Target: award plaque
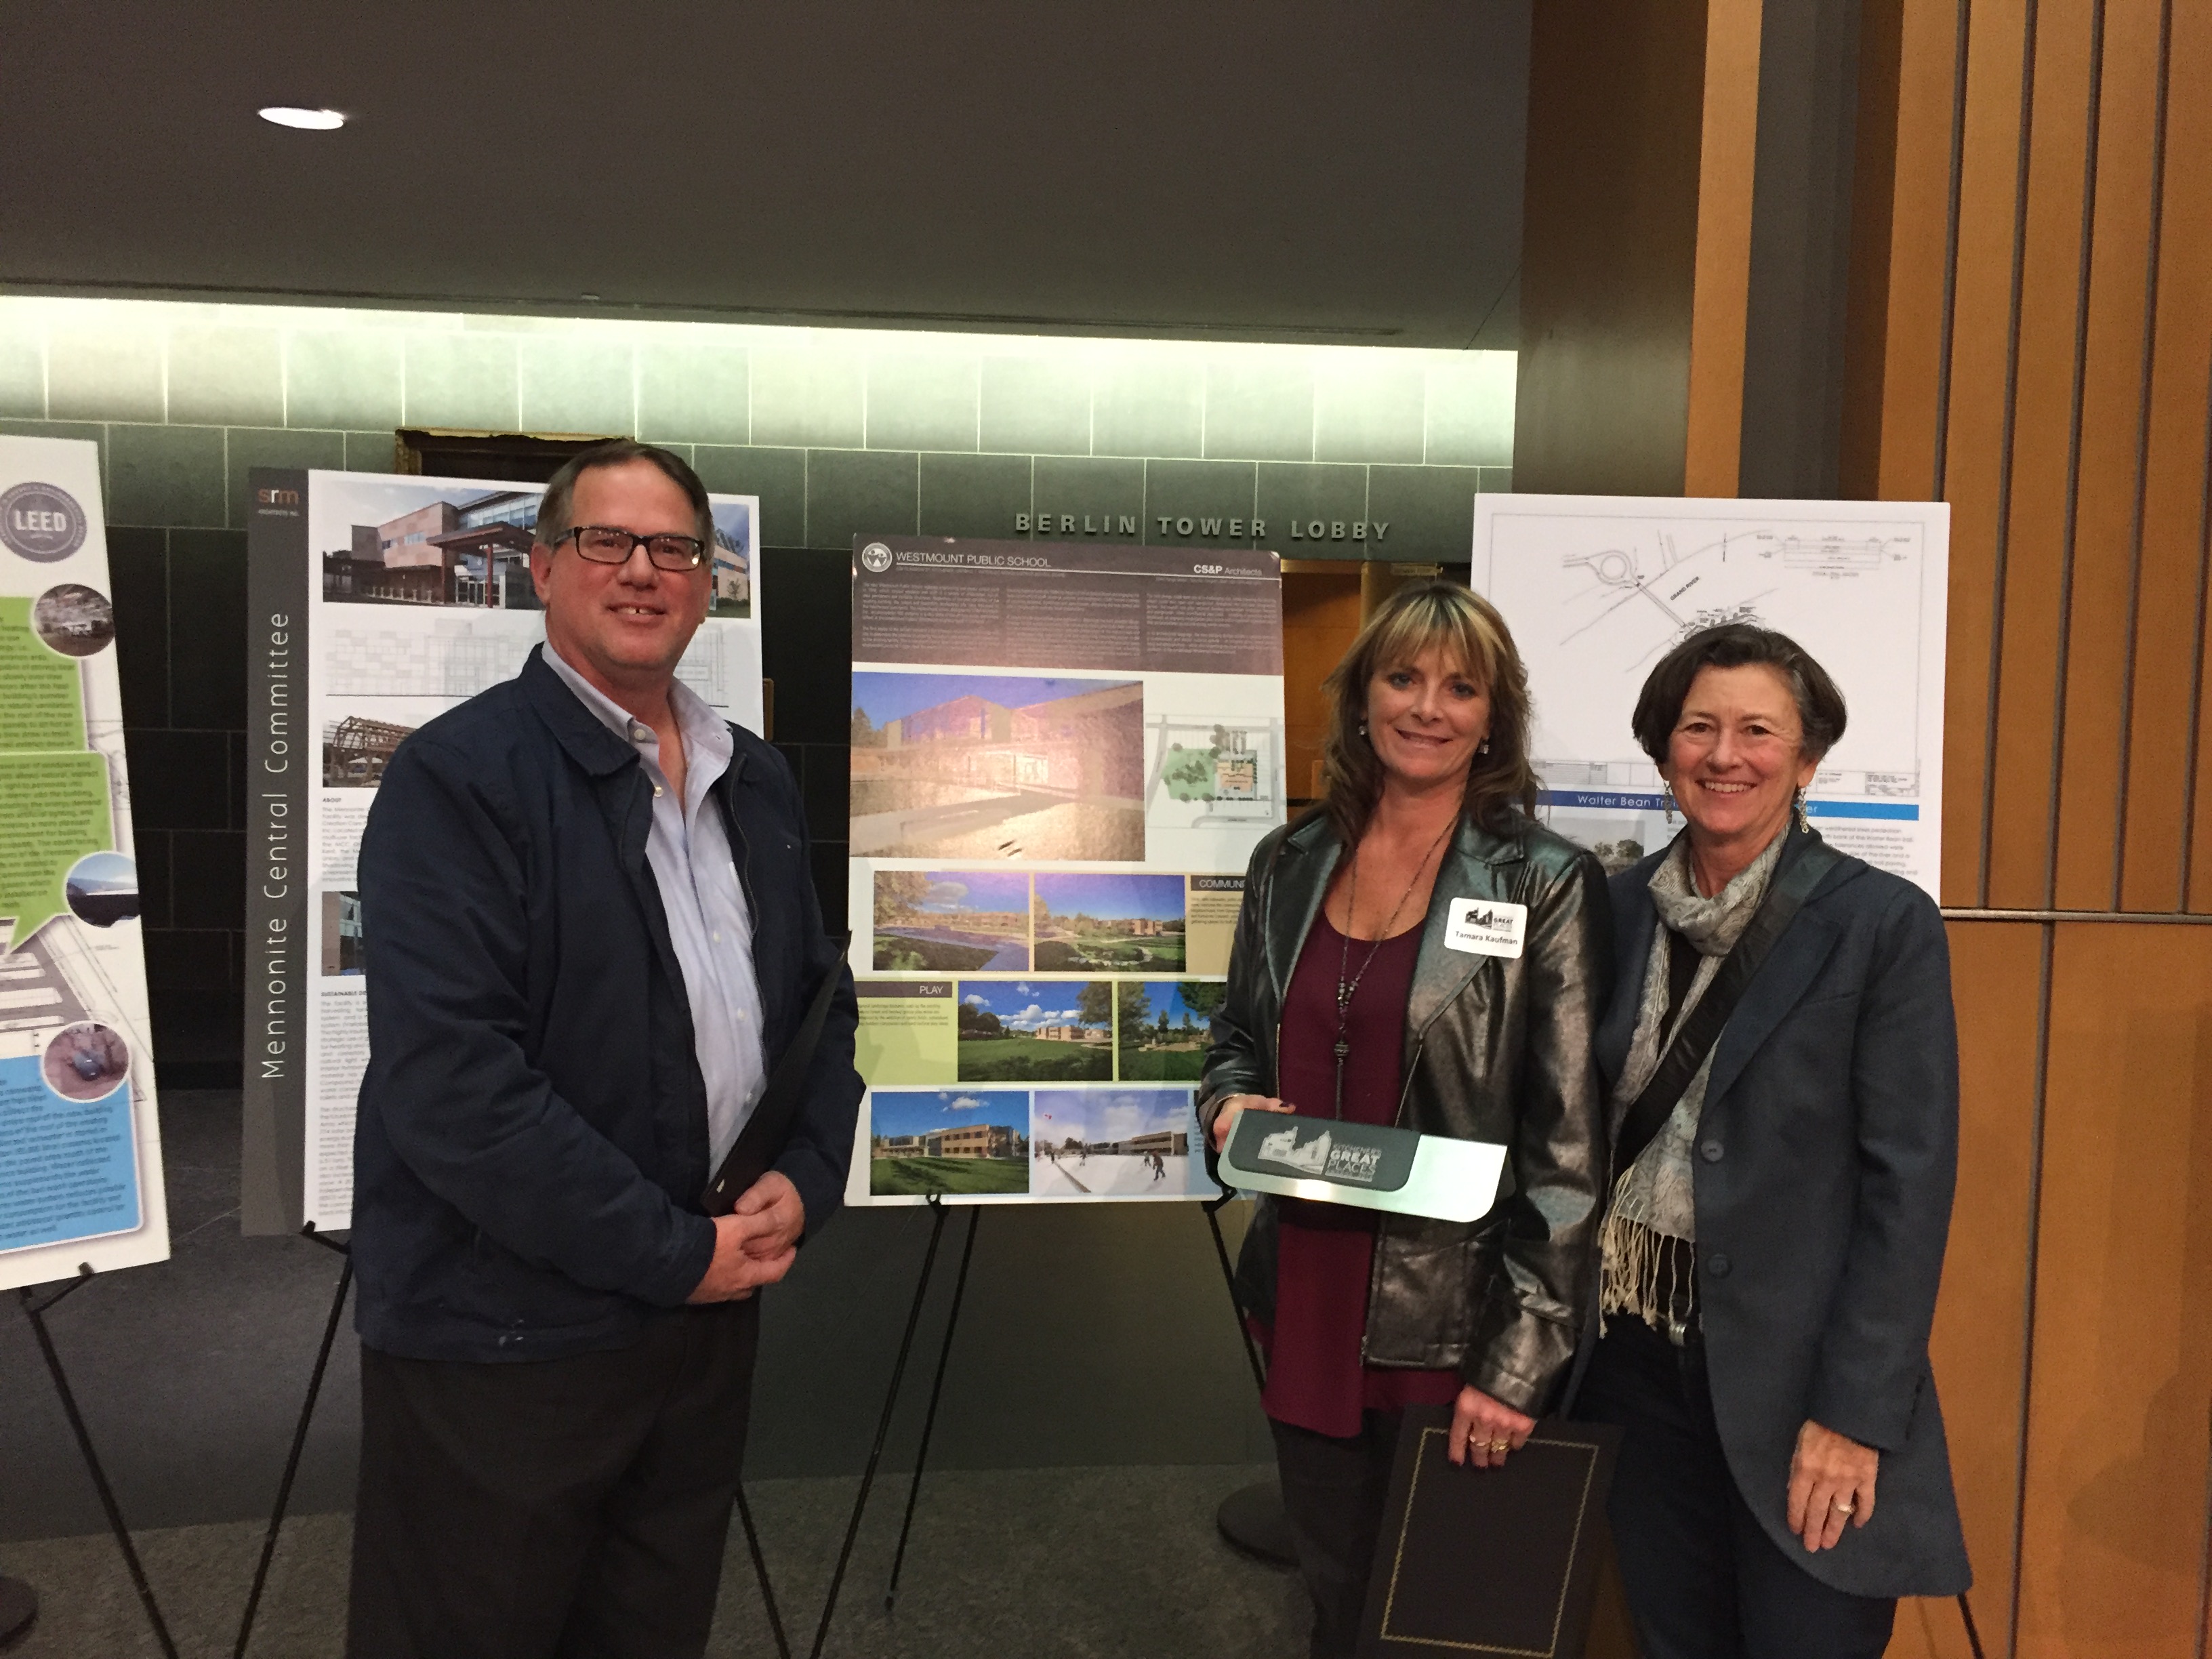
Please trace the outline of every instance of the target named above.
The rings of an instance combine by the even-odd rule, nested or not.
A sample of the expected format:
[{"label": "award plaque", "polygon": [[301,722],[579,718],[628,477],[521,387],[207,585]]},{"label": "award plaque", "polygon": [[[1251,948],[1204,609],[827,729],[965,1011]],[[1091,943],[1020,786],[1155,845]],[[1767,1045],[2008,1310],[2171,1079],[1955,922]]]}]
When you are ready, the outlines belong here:
[{"label": "award plaque", "polygon": [[1502,1145],[1424,1134],[1393,1127],[1247,1109],[1239,1115],[1218,1163],[1223,1184],[1249,1190],[1456,1222],[1473,1222],[1487,1214],[1494,1201],[1507,1151]]}]

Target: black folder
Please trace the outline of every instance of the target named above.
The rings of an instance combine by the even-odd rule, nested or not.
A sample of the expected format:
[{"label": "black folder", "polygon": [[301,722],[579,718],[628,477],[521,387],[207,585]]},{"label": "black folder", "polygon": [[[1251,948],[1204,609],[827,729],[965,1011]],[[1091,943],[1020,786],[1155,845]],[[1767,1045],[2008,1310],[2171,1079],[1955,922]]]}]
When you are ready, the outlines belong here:
[{"label": "black folder", "polygon": [[702,1198],[704,1212],[711,1217],[730,1214],[740,1196],[770,1168],[783,1149],[805,1103],[805,1089],[829,1007],[843,979],[850,939],[821,981],[795,1036],[773,1068],[752,1113]]},{"label": "black folder", "polygon": [[1612,1425],[1547,1421],[1497,1469],[1452,1465],[1446,1453],[1451,1408],[1438,1406],[1407,1408],[1372,1574],[1359,1650],[1361,1659],[1437,1659],[1440,1654],[1509,1656],[1513,1659],[1577,1659],[1584,1652],[1596,1593],[1604,1508],[1620,1434]]}]

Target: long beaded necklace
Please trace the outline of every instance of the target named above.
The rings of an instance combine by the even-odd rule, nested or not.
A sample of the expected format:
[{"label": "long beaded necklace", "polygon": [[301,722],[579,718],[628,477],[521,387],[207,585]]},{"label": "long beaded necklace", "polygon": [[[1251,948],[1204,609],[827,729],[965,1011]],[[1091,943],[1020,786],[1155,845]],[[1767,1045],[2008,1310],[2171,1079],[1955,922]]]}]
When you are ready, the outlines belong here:
[{"label": "long beaded necklace", "polygon": [[1419,863],[1407,885],[1365,956],[1357,974],[1349,974],[1350,927],[1356,926],[1358,848],[1353,850],[1347,895],[1347,930],[1340,934],[1340,967],[1335,987],[1338,1021],[1333,1052],[1334,1058],[1334,1117],[1342,1120],[1345,1066],[1351,1050],[1347,1037],[1349,1007],[1359,984],[1382,948],[1394,934],[1395,925],[1412,892],[1456,822],[1456,816],[1447,821]]}]

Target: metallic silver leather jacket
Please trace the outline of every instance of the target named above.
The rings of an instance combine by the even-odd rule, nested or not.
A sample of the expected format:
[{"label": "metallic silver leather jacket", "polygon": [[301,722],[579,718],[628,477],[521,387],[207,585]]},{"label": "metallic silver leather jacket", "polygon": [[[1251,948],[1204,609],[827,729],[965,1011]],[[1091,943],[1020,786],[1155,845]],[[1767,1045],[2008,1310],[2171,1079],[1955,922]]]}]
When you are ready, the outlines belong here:
[{"label": "metallic silver leather jacket", "polygon": [[[1591,1044],[1611,982],[1611,930],[1606,878],[1595,858],[1542,827],[1523,822],[1504,836],[1462,822],[1438,872],[1412,979],[1398,1125],[1423,1133],[1504,1144],[1510,1152],[1496,1206],[1474,1224],[1380,1215],[1362,1356],[1372,1366],[1457,1370],[1466,1382],[1532,1416],[1547,1408],[1572,1360],[1593,1297],[1606,1158],[1602,1085]],[[1275,1096],[1282,1000],[1342,848],[1326,817],[1317,815],[1268,836],[1250,862],[1224,1006],[1214,1018],[1198,1115],[1209,1138],[1222,1099],[1237,1092]],[[1516,959],[1467,953],[1445,943],[1451,900],[1478,897],[1528,907],[1522,954]],[[1262,1196],[1239,1257],[1237,1291],[1247,1313],[1272,1319],[1277,1250],[1276,1200]]]}]

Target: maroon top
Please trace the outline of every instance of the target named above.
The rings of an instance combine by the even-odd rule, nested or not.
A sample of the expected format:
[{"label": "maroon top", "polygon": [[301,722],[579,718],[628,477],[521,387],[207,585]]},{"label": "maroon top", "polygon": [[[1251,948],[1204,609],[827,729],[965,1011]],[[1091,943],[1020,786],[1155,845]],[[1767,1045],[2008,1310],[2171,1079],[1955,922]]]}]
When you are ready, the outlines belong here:
[{"label": "maroon top", "polygon": [[[1455,1372],[1364,1366],[1362,1354],[1376,1233],[1375,1212],[1340,1205],[1280,1198],[1275,1318],[1272,1328],[1255,1327],[1270,1359],[1262,1405],[1270,1417],[1340,1438],[1360,1432],[1362,1411],[1453,1401],[1462,1384]],[[1297,964],[1281,1010],[1279,1095],[1304,1115],[1334,1115],[1338,973],[1359,979],[1348,1011],[1342,1116],[1349,1121],[1385,1125],[1395,1122],[1402,1081],[1406,1016],[1422,928],[1416,927],[1379,944],[1345,939],[1323,915],[1317,916]]]}]

